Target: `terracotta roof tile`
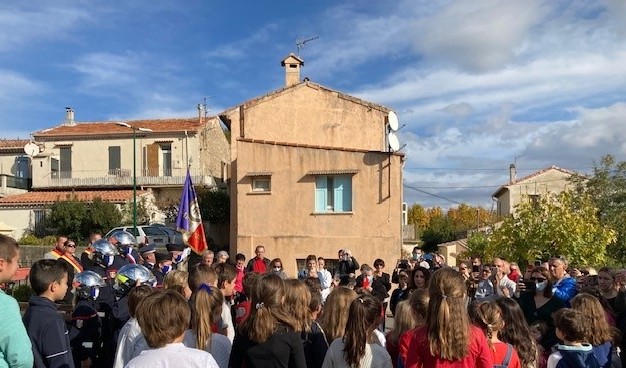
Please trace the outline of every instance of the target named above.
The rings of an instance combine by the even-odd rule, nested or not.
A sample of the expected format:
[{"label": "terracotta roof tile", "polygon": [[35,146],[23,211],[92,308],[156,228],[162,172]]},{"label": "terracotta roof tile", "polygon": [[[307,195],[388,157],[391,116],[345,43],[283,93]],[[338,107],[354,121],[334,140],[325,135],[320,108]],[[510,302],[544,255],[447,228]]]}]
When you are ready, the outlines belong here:
[{"label": "terracotta roof tile", "polygon": [[[104,191],[100,191],[34,191],[0,198],[0,206],[28,205],[37,204],[50,204],[59,201],[66,200],[71,195],[75,195],[79,201],[85,201],[89,202],[98,197],[107,202],[119,203],[128,201],[133,198],[133,190],[116,190]],[[137,197],[148,192],[143,191],[137,190]]]},{"label": "terracotta roof tile", "polygon": [[29,143],[29,140],[16,139],[10,140],[12,139],[0,139],[0,151],[13,150],[22,150],[24,146],[28,143]]},{"label": "terracotta roof tile", "polygon": [[[107,121],[109,122],[78,122],[74,125],[61,125],[51,128],[39,131],[33,134],[34,137],[80,136],[91,135],[117,135],[132,134],[132,130],[126,127],[118,125],[117,122]],[[191,132],[199,130],[206,122],[200,122],[198,118],[188,118],[184,119],[168,119],[123,121],[134,127],[139,127],[151,129],[154,133],[172,133],[188,131]],[[210,117],[205,120],[215,119],[215,117]]]}]

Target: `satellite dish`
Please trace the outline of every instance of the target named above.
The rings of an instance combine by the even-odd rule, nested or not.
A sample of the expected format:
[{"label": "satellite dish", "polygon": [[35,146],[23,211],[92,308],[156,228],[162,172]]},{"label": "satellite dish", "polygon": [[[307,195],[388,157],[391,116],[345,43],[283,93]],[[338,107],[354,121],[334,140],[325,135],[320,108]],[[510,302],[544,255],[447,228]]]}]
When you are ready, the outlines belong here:
[{"label": "satellite dish", "polygon": [[394,132],[389,132],[388,136],[387,137],[389,146],[392,152],[395,152],[399,150],[400,148],[400,144],[398,138]]},{"label": "satellite dish", "polygon": [[395,112],[391,111],[390,111],[388,115],[388,125],[391,130],[395,132],[396,131],[399,129],[399,123],[398,118]]},{"label": "satellite dish", "polygon": [[37,155],[35,154],[39,153],[39,146],[34,143],[30,142],[24,146],[24,151],[27,155],[31,157]]}]

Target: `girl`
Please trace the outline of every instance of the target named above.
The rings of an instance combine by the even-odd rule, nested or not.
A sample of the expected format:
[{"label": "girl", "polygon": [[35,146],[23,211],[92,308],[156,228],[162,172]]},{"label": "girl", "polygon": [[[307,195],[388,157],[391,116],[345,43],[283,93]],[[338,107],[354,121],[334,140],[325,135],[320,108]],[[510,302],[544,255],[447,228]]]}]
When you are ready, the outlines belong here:
[{"label": "girl", "polygon": [[227,368],[231,349],[231,341],[224,335],[213,332],[213,326],[216,325],[220,318],[224,299],[220,290],[207,284],[201,284],[196,293],[194,293],[190,301],[191,307],[191,329],[186,331],[183,342],[185,346],[205,350],[211,354],[220,368]]},{"label": "girl", "polygon": [[[312,294],[306,284],[302,280],[294,279],[289,279],[285,281],[285,309],[288,310],[298,323],[296,327],[296,332],[300,333],[303,345],[306,363],[308,368],[318,368],[322,366],[323,360],[327,350],[328,346],[323,333],[318,324],[313,320],[310,306],[312,298]],[[317,299],[321,299],[320,295]]]},{"label": "girl", "polygon": [[349,315],[346,326],[345,336],[334,340],[329,348],[324,360],[322,367],[379,368],[392,368],[391,359],[385,348],[372,342],[374,337],[373,333],[379,322],[382,309],[382,303],[376,298],[368,294],[364,294],[351,302],[349,310]]},{"label": "girl", "polygon": [[332,342],[335,339],[343,336],[345,331],[346,322],[348,317],[348,311],[350,304],[357,296],[356,292],[346,287],[335,287],[327,297],[321,319],[321,325],[326,334],[327,339]]},{"label": "girl", "polygon": [[283,303],[285,296],[285,285],[280,276],[273,274],[264,274],[259,279],[256,287],[253,291],[251,297],[251,304],[252,308],[250,316],[240,326],[234,340],[230,356],[229,367],[287,366],[297,368],[306,368],[303,346],[299,333],[295,331],[299,323],[285,309]]},{"label": "girl", "polygon": [[426,316],[426,325],[417,329],[411,333],[405,367],[447,367],[456,365],[466,367],[492,368],[493,360],[485,336],[479,328],[470,324],[467,308],[467,296],[463,277],[454,269],[445,267],[434,272],[428,286],[430,300]]},{"label": "girl", "polygon": [[287,279],[287,276],[283,269],[282,264],[282,262],[280,258],[276,258],[271,261],[271,262],[267,272],[269,274],[274,274],[279,276],[283,280]]},{"label": "girl", "polygon": [[165,275],[163,283],[163,289],[172,289],[178,292],[185,297],[185,299],[189,300],[191,296],[192,292],[189,286],[188,281],[188,272],[184,271],[177,270],[173,270]]},{"label": "girl", "polygon": [[610,326],[607,322],[604,310],[601,304],[597,298],[587,293],[580,293],[572,299],[572,309],[581,311],[587,318],[586,331],[584,340],[593,346],[593,352],[597,360],[601,367],[610,367],[611,363],[612,347],[612,339]]},{"label": "girl", "polygon": [[507,327],[501,332],[500,337],[503,341],[512,345],[516,350],[521,361],[522,368],[535,368],[538,355],[537,349],[533,340],[529,338],[531,336],[529,326],[519,305],[516,301],[510,298],[499,298],[496,302],[500,308],[504,322]]},{"label": "girl", "polygon": [[[408,348],[412,334],[419,328],[426,324],[426,315],[429,304],[429,295],[427,290],[416,290],[411,295],[409,301],[414,316],[416,320],[416,326],[411,330],[400,334],[397,347],[398,351],[397,354],[397,358],[393,363],[403,367],[406,361]],[[388,350],[393,359],[394,355]]]},{"label": "girl", "polygon": [[[397,305],[395,315],[393,329],[386,334],[386,348],[392,360],[393,368],[397,367],[398,355],[398,345],[401,335],[417,326],[417,319],[409,301],[402,301]],[[412,294],[415,295],[420,291],[417,291]]]},{"label": "girl", "polygon": [[498,337],[499,332],[504,328],[505,324],[501,314],[500,308],[492,301],[487,301],[476,305],[473,309],[472,321],[483,330],[487,338],[488,343],[492,351],[493,360],[496,366],[514,368],[521,368],[521,364],[517,352],[510,344],[500,341]]},{"label": "girl", "polygon": [[545,368],[547,365],[547,360],[549,356],[549,353],[547,353],[541,344],[541,342],[548,330],[548,327],[546,323],[542,321],[536,321],[529,326],[530,330],[531,336],[535,342],[535,345],[537,349],[537,368]]}]

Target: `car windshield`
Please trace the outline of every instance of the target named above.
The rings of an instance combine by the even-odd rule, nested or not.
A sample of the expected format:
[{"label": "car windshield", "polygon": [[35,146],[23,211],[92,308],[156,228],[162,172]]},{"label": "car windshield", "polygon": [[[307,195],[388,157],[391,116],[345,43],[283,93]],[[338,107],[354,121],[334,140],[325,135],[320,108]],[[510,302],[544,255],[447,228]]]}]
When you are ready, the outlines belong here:
[{"label": "car windshield", "polygon": [[142,229],[146,235],[151,236],[158,236],[167,235],[167,233],[161,229],[157,227],[151,226],[145,226],[147,227],[142,227]]}]

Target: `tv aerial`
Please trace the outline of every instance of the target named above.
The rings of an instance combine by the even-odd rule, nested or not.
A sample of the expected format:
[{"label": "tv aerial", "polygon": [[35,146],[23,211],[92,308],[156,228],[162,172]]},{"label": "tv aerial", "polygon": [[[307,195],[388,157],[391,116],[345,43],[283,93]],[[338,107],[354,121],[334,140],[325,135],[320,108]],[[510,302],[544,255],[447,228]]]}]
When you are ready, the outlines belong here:
[{"label": "tv aerial", "polygon": [[310,42],[319,38],[319,36],[314,36],[312,37],[300,37],[296,39],[297,55],[300,56],[300,52],[302,48],[303,49],[306,44],[306,43]]}]

